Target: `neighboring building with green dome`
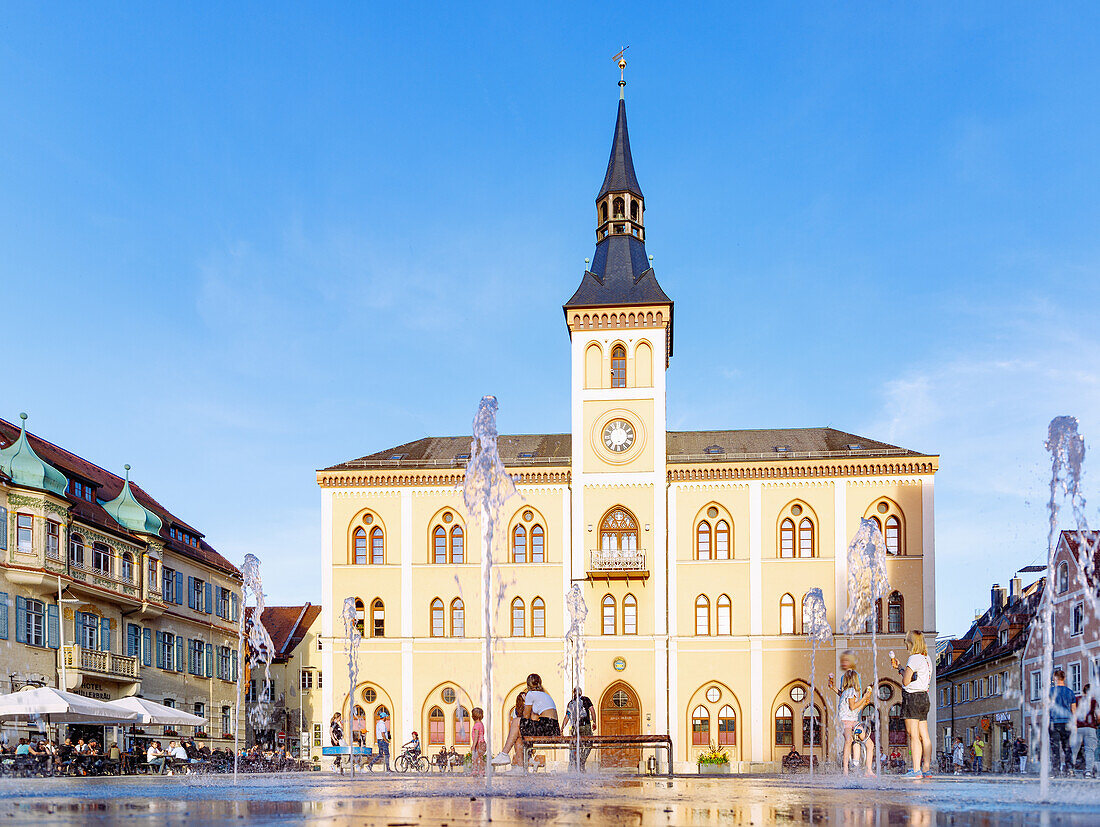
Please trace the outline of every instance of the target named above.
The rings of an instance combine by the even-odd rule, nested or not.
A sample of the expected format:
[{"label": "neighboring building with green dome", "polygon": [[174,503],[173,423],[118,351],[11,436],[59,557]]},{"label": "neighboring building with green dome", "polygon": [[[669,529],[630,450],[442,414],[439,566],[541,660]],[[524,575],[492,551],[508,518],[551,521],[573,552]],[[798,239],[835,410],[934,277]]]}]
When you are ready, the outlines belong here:
[{"label": "neighboring building with green dome", "polygon": [[[240,571],[209,544],[200,531],[171,513],[131,480],[129,464],[121,477],[26,431],[26,414],[17,425],[0,418],[0,658],[4,665],[2,694],[29,685],[57,686],[101,700],[137,695],[200,715],[209,721],[204,729],[181,728],[180,736],[193,734],[212,748],[233,748],[241,582]],[[70,734],[109,744],[132,736],[114,728],[73,726]],[[14,723],[3,723],[10,742],[21,734]],[[144,735],[164,740],[162,727],[146,727]]]}]

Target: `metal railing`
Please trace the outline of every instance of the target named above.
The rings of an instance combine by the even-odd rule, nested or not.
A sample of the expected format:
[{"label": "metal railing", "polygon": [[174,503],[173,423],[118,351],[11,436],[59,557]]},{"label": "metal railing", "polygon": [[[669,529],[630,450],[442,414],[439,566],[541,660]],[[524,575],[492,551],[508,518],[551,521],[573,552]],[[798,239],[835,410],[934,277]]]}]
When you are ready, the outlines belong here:
[{"label": "metal railing", "polygon": [[139,675],[139,662],[137,657],[123,655],[89,649],[79,646],[65,646],[63,654],[65,667],[70,668],[76,668],[82,671],[92,672],[108,676],[132,679],[136,680]]},{"label": "metal railing", "polygon": [[646,562],[646,554],[644,550],[610,550],[598,549],[590,551],[590,571],[627,571],[636,572],[647,571]]}]

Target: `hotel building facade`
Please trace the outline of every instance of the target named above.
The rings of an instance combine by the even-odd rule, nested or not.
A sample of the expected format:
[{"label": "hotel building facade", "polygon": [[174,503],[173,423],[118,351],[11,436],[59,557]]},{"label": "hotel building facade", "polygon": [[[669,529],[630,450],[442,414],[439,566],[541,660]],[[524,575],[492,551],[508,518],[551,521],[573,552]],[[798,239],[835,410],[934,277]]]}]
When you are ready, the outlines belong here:
[{"label": "hotel building facade", "polygon": [[[134,482],[110,472],[11,423],[0,420],[0,694],[31,686],[55,686],[102,701],[136,695],[201,716],[208,724],[182,731],[213,748],[233,748],[241,579],[239,571],[209,544],[200,531],[168,511]],[[69,726],[71,735],[107,742],[123,739],[110,728]],[[4,724],[9,739],[27,733],[25,725]],[[146,732],[161,738],[161,726]]]},{"label": "hotel building facade", "polygon": [[[843,635],[817,658],[816,697],[809,698],[810,640],[804,635],[800,606],[809,588],[822,587],[833,627],[838,628],[847,608],[847,544],[865,516],[878,520],[891,552],[886,566],[892,590],[880,612],[879,652],[902,651],[907,628],[935,636],[934,478],[939,458],[829,428],[673,432],[666,428],[666,375],[673,358],[674,308],[646,256],[645,200],[636,178],[621,94],[606,175],[596,200],[596,252],[564,310],[572,377],[569,433],[500,437],[500,454],[521,495],[507,502],[495,561],[505,597],[496,608],[492,751],[499,750],[504,718],[529,671],[539,672],[565,714],[564,635],[569,623],[563,595],[580,582],[589,608],[584,688],[596,705],[598,733],[672,735],[677,769],[693,768],[698,754],[713,744],[727,749],[735,768],[767,770],[792,750],[810,753],[811,699],[819,722],[813,737],[819,759],[834,752],[835,698],[824,689],[839,650],[858,648],[865,681],[871,675],[870,634]],[[339,710],[355,731],[370,730],[381,709],[389,713],[395,743],[417,731],[429,752],[445,745],[469,749],[469,709],[487,702],[481,696],[481,540],[477,523],[465,512],[460,490],[472,440],[461,436],[425,438],[320,470],[323,603],[321,619],[324,722]],[[349,688],[341,611],[346,598],[353,598],[363,635],[358,684]],[[882,733],[900,710],[900,686],[886,677],[880,688]],[[630,750],[601,756],[601,763],[632,767],[642,756]]]}]

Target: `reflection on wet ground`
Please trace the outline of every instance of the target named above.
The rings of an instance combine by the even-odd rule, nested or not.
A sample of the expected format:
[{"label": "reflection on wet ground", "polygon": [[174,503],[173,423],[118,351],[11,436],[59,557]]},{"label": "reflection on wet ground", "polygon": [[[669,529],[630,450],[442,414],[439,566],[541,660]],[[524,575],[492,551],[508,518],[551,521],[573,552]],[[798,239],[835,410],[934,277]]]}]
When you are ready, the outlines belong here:
[{"label": "reflection on wet ground", "polygon": [[133,824],[317,823],[340,825],[463,827],[476,824],[515,825],[654,825],[871,825],[974,825],[984,827],[1027,825],[1100,825],[1100,782],[1068,781],[1054,785],[1054,804],[1039,804],[1036,781],[989,778],[978,780],[946,778],[911,782],[900,779],[845,784],[834,778],[797,779],[768,777],[645,779],[551,776],[496,779],[489,795],[481,784],[463,778],[363,776],[352,778],[318,774],[244,777],[236,787],[228,777],[49,779],[0,781],[0,825],[39,822],[74,825]]}]

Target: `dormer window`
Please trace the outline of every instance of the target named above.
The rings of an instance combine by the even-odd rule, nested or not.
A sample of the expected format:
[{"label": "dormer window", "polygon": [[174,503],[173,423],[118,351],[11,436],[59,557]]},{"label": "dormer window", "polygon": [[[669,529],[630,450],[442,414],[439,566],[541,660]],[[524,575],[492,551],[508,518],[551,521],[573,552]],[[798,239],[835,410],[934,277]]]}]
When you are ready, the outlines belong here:
[{"label": "dormer window", "polygon": [[720,446],[716,445],[712,445],[704,448],[704,453],[709,455],[714,454],[724,454],[724,449]]},{"label": "dormer window", "polygon": [[534,457],[536,455],[532,452],[522,452],[518,454],[518,458],[525,459],[529,459]]},{"label": "dormer window", "polygon": [[790,447],[786,445],[778,445],[773,447],[776,453],[785,453],[790,452]]},{"label": "dormer window", "polygon": [[95,490],[93,486],[84,483],[78,480],[74,479],[70,481],[69,492],[74,496],[89,502],[95,502]]},{"label": "dormer window", "polygon": [[457,455],[456,459],[461,460],[469,460],[470,458],[470,454],[468,453],[462,453]]},{"label": "dormer window", "polygon": [[404,458],[404,454],[394,454],[388,458],[392,461],[398,461]]}]

